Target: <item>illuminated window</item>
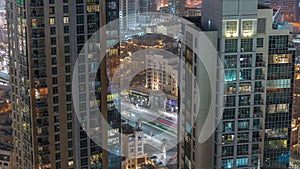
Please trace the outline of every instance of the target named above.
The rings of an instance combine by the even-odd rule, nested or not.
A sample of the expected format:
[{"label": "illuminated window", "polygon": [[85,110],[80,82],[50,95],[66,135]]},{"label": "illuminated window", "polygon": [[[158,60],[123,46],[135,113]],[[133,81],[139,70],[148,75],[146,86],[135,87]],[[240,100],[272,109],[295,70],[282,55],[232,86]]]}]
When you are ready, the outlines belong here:
[{"label": "illuminated window", "polygon": [[32,19],[32,27],[36,27],[37,25],[37,19]]},{"label": "illuminated window", "polygon": [[241,82],[239,86],[239,93],[250,93],[251,91],[251,83],[245,82]]},{"label": "illuminated window", "polygon": [[239,167],[248,166],[248,158],[237,158],[236,163],[236,167]]},{"label": "illuminated window", "polygon": [[100,6],[98,5],[88,5],[87,8],[87,12],[99,12],[100,10]]},{"label": "illuminated window", "polygon": [[270,149],[276,149],[283,148],[287,148],[287,140],[275,140],[273,141],[269,141],[268,144],[267,148]]},{"label": "illuminated window", "polygon": [[236,92],[236,83],[226,83],[224,87],[224,94],[235,94]]},{"label": "illuminated window", "polygon": [[230,122],[232,121],[228,122],[223,122],[223,132],[234,132],[234,122]]},{"label": "illuminated window", "polygon": [[236,81],[236,70],[225,70],[225,76],[224,74],[225,78],[224,76],[225,81]]},{"label": "illuminated window", "polygon": [[222,168],[227,169],[233,168],[234,167],[234,163],[233,159],[223,159],[222,162]]},{"label": "illuminated window", "polygon": [[267,112],[270,113],[278,113],[289,112],[289,104],[272,104],[274,105],[269,105],[267,108]]},{"label": "illuminated window", "polygon": [[225,31],[224,33],[226,37],[238,37],[238,20],[227,20],[229,21],[225,21]]},{"label": "illuminated window", "polygon": [[271,64],[288,63],[291,63],[292,61],[292,55],[290,54],[274,54],[272,57],[272,55],[268,58],[270,58],[269,62],[270,60]]},{"label": "illuminated window", "polygon": [[291,79],[282,79],[278,80],[268,80],[267,83],[267,87],[270,88],[290,88],[291,86]]},{"label": "illuminated window", "polygon": [[254,32],[254,20],[243,20],[242,23],[242,36],[246,37],[250,37],[253,36]]},{"label": "illuminated window", "polygon": [[63,19],[64,24],[65,23],[69,23],[69,17],[67,16],[66,15]]},{"label": "illuminated window", "polygon": [[241,55],[240,58],[240,67],[251,67],[252,65],[252,55]]},{"label": "illuminated window", "polygon": [[232,134],[225,134],[223,135],[222,136],[222,144],[233,144],[234,142],[234,135]]},{"label": "illuminated window", "polygon": [[50,25],[54,25],[55,23],[55,18],[50,18]]},{"label": "illuminated window", "polygon": [[246,121],[239,121],[238,124],[238,131],[249,130],[249,120],[244,120]]}]

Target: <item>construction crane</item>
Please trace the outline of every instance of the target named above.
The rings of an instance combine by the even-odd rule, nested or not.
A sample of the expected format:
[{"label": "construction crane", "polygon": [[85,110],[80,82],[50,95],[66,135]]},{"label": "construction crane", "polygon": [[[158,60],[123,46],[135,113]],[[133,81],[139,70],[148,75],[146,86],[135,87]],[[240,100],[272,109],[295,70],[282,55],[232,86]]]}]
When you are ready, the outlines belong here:
[{"label": "construction crane", "polygon": [[283,7],[285,2],[285,0],[283,0],[282,3],[272,18],[272,23],[275,23],[275,20],[278,15]]}]

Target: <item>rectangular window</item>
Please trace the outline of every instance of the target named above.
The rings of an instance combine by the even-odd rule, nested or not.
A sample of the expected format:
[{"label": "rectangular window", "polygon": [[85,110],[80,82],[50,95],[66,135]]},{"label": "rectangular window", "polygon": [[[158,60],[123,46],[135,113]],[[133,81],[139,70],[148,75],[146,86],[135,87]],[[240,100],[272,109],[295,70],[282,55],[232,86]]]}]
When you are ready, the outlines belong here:
[{"label": "rectangular window", "polygon": [[257,48],[263,48],[264,44],[264,39],[262,38],[257,38]]},{"label": "rectangular window", "polygon": [[225,39],[225,53],[233,53],[237,52],[238,40],[239,39]]},{"label": "rectangular window", "polygon": [[225,23],[225,29],[224,33],[225,37],[231,38],[234,37],[238,37],[238,20],[227,20],[229,21],[224,21]]},{"label": "rectangular window", "polygon": [[54,77],[53,76],[52,81],[53,84],[57,84],[58,83],[57,78],[58,77]]},{"label": "rectangular window", "polygon": [[55,35],[56,33],[56,28],[55,27],[51,27],[50,29],[50,33],[51,35]]},{"label": "rectangular window", "polygon": [[66,92],[71,92],[71,85],[66,85]]},{"label": "rectangular window", "polygon": [[236,68],[237,66],[237,56],[235,55],[228,55],[224,56],[224,67],[227,68]]},{"label": "rectangular window", "polygon": [[55,17],[54,19],[53,17],[49,19],[50,25],[54,25],[55,23]]},{"label": "rectangular window", "polygon": [[239,121],[238,124],[238,131],[250,130],[249,129],[249,120],[245,120],[243,121]]},{"label": "rectangular window", "polygon": [[69,6],[63,6],[63,13],[68,13],[69,12],[68,7]]},{"label": "rectangular window", "polygon": [[236,167],[244,167],[248,166],[248,158],[237,158],[236,163]]},{"label": "rectangular window", "polygon": [[64,43],[69,43],[69,36],[64,36]]},{"label": "rectangular window", "polygon": [[64,26],[64,33],[69,33],[69,26]]},{"label": "rectangular window", "polygon": [[77,24],[84,24],[84,15],[79,15],[81,16],[77,16]]},{"label": "rectangular window", "polygon": [[222,157],[233,156],[234,152],[234,146],[226,146],[222,147]]},{"label": "rectangular window", "polygon": [[258,34],[263,33],[267,32],[266,31],[266,18],[258,18],[257,23],[257,32]]},{"label": "rectangular window", "polygon": [[56,57],[52,57],[52,65],[58,64],[57,63],[57,58]]},{"label": "rectangular window", "polygon": [[227,132],[226,133],[230,132],[234,132],[234,122],[232,121],[228,122],[223,122],[223,132]]},{"label": "rectangular window", "polygon": [[91,13],[91,12],[95,13],[93,12],[99,12],[100,10],[100,6],[98,5],[87,5],[87,12]]},{"label": "rectangular window", "polygon": [[236,81],[236,79],[237,75],[236,70],[225,70],[224,74],[224,78],[225,82]]},{"label": "rectangular window", "polygon": [[56,97],[53,97],[53,103],[56,104],[59,102],[58,96],[54,96]]},{"label": "rectangular window", "polygon": [[79,5],[77,6],[76,7],[76,14],[80,14],[84,13],[84,6],[83,5]]},{"label": "rectangular window", "polygon": [[233,159],[222,159],[222,169],[229,169],[234,168],[234,163]]},{"label": "rectangular window", "polygon": [[70,57],[71,56],[67,55],[65,57],[65,63],[70,63]]},{"label": "rectangular window", "polygon": [[68,16],[64,16],[63,19],[64,24],[70,23],[69,22],[69,17]]},{"label": "rectangular window", "polygon": [[67,53],[70,53],[70,47],[69,46],[65,46],[65,51],[63,52]]},{"label": "rectangular window", "polygon": [[53,94],[58,94],[58,87],[53,87]]},{"label": "rectangular window", "polygon": [[241,33],[243,37],[249,37],[253,36],[254,32],[254,21],[252,18],[251,20],[247,19],[248,20],[242,20],[242,31]]},{"label": "rectangular window", "polygon": [[241,55],[240,58],[240,67],[251,67],[252,65],[252,55],[250,54],[248,55]]},{"label": "rectangular window", "polygon": [[252,52],[253,50],[253,39],[241,39],[241,50],[239,51],[244,52]]},{"label": "rectangular window", "polygon": [[49,10],[49,14],[55,14],[55,7],[50,7]]},{"label": "rectangular window", "polygon": [[223,118],[224,120],[231,119],[235,119],[235,109],[224,109]]},{"label": "rectangular window", "polygon": [[53,67],[52,69],[52,73],[53,75],[57,74],[57,67]]},{"label": "rectangular window", "polygon": [[70,73],[71,69],[71,67],[72,66],[68,65],[66,66],[65,67],[65,73]]},{"label": "rectangular window", "polygon": [[51,55],[56,55],[56,47],[52,47],[54,48],[51,48]]}]

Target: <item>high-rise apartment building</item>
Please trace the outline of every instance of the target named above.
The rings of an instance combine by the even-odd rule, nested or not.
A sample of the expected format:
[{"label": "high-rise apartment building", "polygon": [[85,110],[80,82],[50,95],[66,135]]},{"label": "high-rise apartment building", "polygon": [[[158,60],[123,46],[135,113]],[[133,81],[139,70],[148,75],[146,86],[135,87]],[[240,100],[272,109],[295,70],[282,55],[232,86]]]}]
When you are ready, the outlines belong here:
[{"label": "high-rise apartment building", "polygon": [[[87,128],[84,124],[92,124],[93,118],[86,118],[82,112],[78,112],[78,120],[72,104],[72,93],[71,88],[73,66],[86,41],[101,27],[114,20],[119,18],[119,5],[118,0],[109,0],[105,1],[93,0],[86,1],[82,0],[64,0],[60,1],[52,0],[47,1],[39,0],[21,1],[7,0],[8,35],[9,49],[12,95],[11,100],[13,104],[12,112],[13,116],[13,143],[15,148],[12,157],[13,168],[41,169],[48,168],[92,168],[98,166],[120,168],[121,164],[118,157],[101,148],[90,136],[86,134]],[[116,130],[120,131],[120,116],[117,112],[113,113],[107,113],[107,89],[109,77],[104,73],[95,80],[103,80],[100,86],[104,91],[97,96],[101,102],[100,109],[107,121],[114,121]],[[103,65],[107,66],[109,70],[114,70],[117,63],[118,45],[114,45]],[[107,30],[108,35],[114,34],[108,38],[101,37],[108,46],[118,41],[118,31],[116,28]],[[108,142],[107,133],[99,138],[104,140],[104,144]]]},{"label": "high-rise apartment building", "polygon": [[[180,37],[180,48],[181,54],[178,85],[179,87],[179,92],[180,99],[179,103],[180,111],[178,115],[178,132],[177,137],[178,141],[177,156],[177,168],[184,169],[193,169],[212,168],[213,164],[213,136],[204,137],[203,142],[199,143],[199,136],[202,129],[208,129],[204,126],[205,120],[209,117],[215,117],[215,107],[209,106],[215,104],[216,95],[211,94],[216,90],[217,57],[216,49],[217,45],[217,31],[208,31],[200,25],[201,17],[190,17],[187,22],[183,22],[182,29],[182,37]],[[214,121],[208,120],[210,124],[214,126]],[[211,134],[213,134],[213,129],[211,129]]]},{"label": "high-rise apartment building", "polygon": [[[217,43],[216,47],[218,58],[222,64],[218,64],[215,68],[217,72],[216,88],[208,87],[217,91],[215,105],[217,127],[212,139],[208,137],[205,143],[199,144],[197,138],[201,128],[199,119],[194,119],[193,115],[198,112],[192,109],[197,105],[194,100],[193,91],[185,90],[184,95],[185,99],[180,106],[184,113],[180,114],[178,121],[179,127],[179,138],[184,137],[182,142],[178,146],[178,167],[183,168],[257,168],[260,164],[260,168],[289,168],[289,156],[293,94],[295,49],[289,45],[289,30],[287,25],[272,25],[273,10],[267,7],[259,5],[256,0],[215,1],[207,0],[203,2],[201,19],[189,18],[196,26],[190,25],[182,29],[186,47],[182,49],[185,66],[189,67],[194,76],[181,72],[180,78],[184,77],[186,82],[181,79],[179,86],[194,89],[196,84],[190,83],[199,78],[196,74],[200,73],[197,58],[203,58],[197,52],[197,47],[201,49],[198,36],[201,30],[212,34],[216,31],[216,37],[208,36]],[[197,115],[204,118],[208,112],[203,110],[204,102]],[[202,79],[199,90],[206,85]],[[213,164],[208,160],[212,158]],[[215,56],[209,56],[211,60]],[[209,79],[215,79],[211,75]],[[214,153],[214,157],[209,156]]]}]

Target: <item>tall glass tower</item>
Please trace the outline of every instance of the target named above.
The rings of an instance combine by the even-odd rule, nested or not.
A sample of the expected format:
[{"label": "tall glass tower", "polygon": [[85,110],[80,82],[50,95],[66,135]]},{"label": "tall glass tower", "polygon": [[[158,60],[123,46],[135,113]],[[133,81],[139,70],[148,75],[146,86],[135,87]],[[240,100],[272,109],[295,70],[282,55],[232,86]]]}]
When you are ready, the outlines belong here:
[{"label": "tall glass tower", "polygon": [[[91,126],[93,118],[85,115],[83,111],[76,114],[72,103],[72,74],[75,62],[80,55],[86,41],[102,26],[119,17],[119,5],[118,0],[109,0],[105,1],[93,0],[86,1],[82,0],[63,0],[59,1],[53,0],[46,1],[42,0],[7,0],[7,7],[8,35],[10,66],[12,94],[13,132],[15,148],[12,157],[12,163],[14,168],[42,169],[47,168],[120,168],[121,163],[118,158],[104,150],[86,132],[86,128]],[[97,93],[99,98],[102,102],[98,105],[108,121],[114,122],[113,128],[120,131],[120,116],[118,112],[107,110],[109,91],[108,87],[109,81],[108,73],[103,68],[103,75],[94,80],[101,80],[102,93]],[[118,45],[113,45],[103,64],[113,71],[118,63]],[[109,38],[103,38],[108,45],[118,43],[118,27],[113,29],[109,29],[107,33],[114,34]],[[109,143],[109,141],[105,134],[99,138]]]}]

